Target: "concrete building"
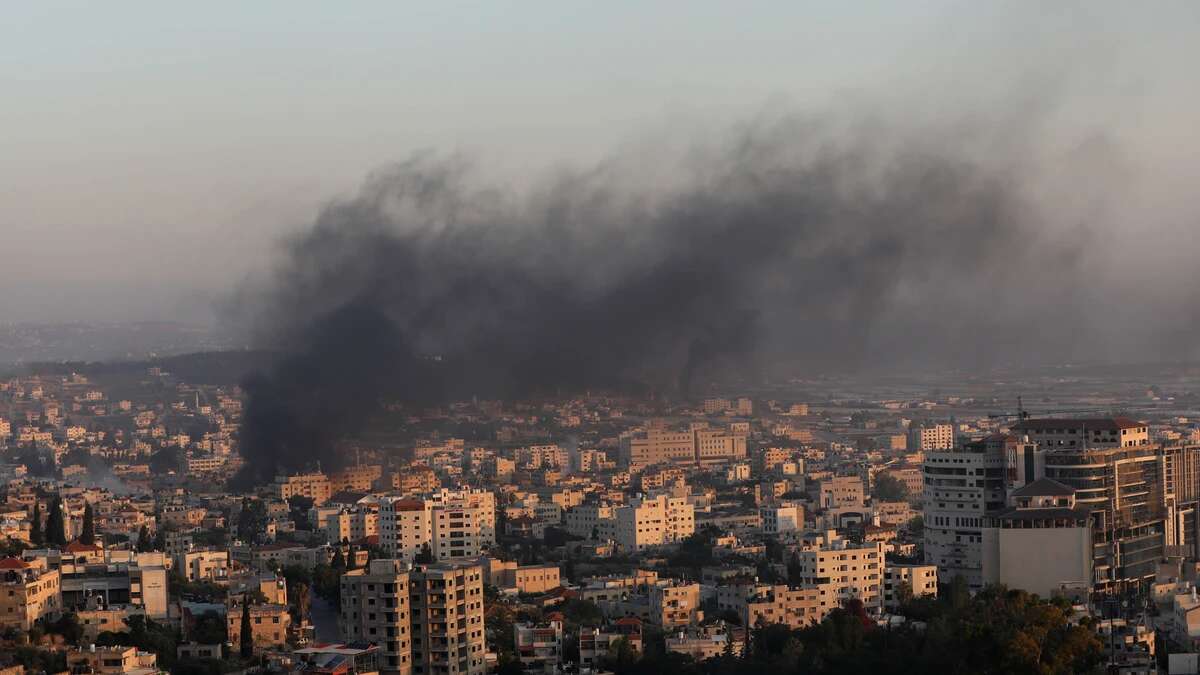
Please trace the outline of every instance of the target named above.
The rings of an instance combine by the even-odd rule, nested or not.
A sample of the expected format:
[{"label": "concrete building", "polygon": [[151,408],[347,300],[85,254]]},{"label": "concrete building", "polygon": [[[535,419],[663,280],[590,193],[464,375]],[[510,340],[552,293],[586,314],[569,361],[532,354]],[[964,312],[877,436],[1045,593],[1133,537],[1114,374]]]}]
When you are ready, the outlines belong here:
[{"label": "concrete building", "polygon": [[187,581],[204,581],[220,583],[227,580],[229,573],[230,563],[228,551],[193,551],[183,552],[176,560],[177,570]]},{"label": "concrete building", "polygon": [[614,540],[623,551],[636,552],[652,547],[677,543],[692,535],[695,530],[694,508],[686,498],[661,495],[655,497],[638,497],[630,500],[629,504],[615,509],[615,523]]},{"label": "concrete building", "polygon": [[916,597],[937,597],[938,585],[937,569],[936,565],[885,562],[884,573],[884,609],[894,610],[905,600],[905,596]]},{"label": "concrete building", "polygon": [[[286,604],[250,604],[249,609],[252,639],[255,651],[279,647],[286,644],[291,618]],[[241,636],[241,622],[244,605],[229,606],[226,615],[228,641],[235,646],[240,644]]]},{"label": "concrete building", "polygon": [[955,449],[926,451],[924,464],[925,488],[923,499],[925,562],[938,566],[938,578],[947,583],[961,575],[972,590],[982,589],[985,581],[983,571],[983,532],[988,512],[1005,507],[1008,482],[1006,446],[1010,438],[996,435]]},{"label": "concrete building", "polygon": [[445,564],[420,565],[411,570],[399,559],[372,560],[366,568],[348,571],[341,579],[342,602],[339,623],[343,638],[350,642],[374,643],[380,646],[379,662],[382,673],[426,675],[448,673],[472,675],[485,672],[483,610],[483,572],[481,566]]},{"label": "concrete building", "polygon": [[628,467],[633,471],[655,464],[672,463],[692,463],[695,459],[695,436],[691,430],[678,431],[661,428],[652,428],[644,430],[628,432],[620,436],[620,460],[622,465]]},{"label": "concrete building", "polygon": [[1089,510],[1076,502],[1076,490],[1050,479],[1041,479],[1010,492],[1008,499],[1008,507],[989,516],[989,527],[984,530],[984,583],[999,583],[1049,598],[1062,589],[1091,586],[1093,579],[1093,542]]},{"label": "concrete building", "polygon": [[949,450],[955,447],[955,435],[953,426],[949,424],[920,424],[910,428],[908,434],[907,449],[916,451]]},{"label": "concrete building", "polygon": [[595,672],[598,660],[609,652],[610,647],[618,640],[624,640],[634,652],[642,653],[642,621],[636,618],[628,617],[617,620],[611,625],[603,627],[581,627],[579,634],[579,665],[581,674],[586,675]]},{"label": "concrete building", "polygon": [[1148,428],[1144,423],[1121,417],[1089,419],[1061,418],[1023,420],[1016,428],[1044,449],[1045,477],[1075,489],[1075,507],[1088,512],[1091,519],[1093,588],[1099,592],[1117,590],[1130,584],[1147,584],[1153,581],[1158,562],[1167,552],[1169,527],[1172,517],[1168,505],[1174,505],[1174,496],[1168,494],[1167,462],[1161,448],[1151,442]]},{"label": "concrete building", "polygon": [[566,509],[563,514],[562,521],[565,530],[570,534],[588,539],[597,538],[602,540],[613,539],[615,535],[615,522],[614,508],[606,504],[582,504]]},{"label": "concrete building", "polygon": [[39,620],[45,617],[57,617],[62,611],[60,576],[57,570],[46,569],[44,565],[27,562],[16,558],[0,558],[0,628],[16,628],[27,631]]},{"label": "concrete building", "polygon": [[483,573],[479,565],[439,563],[419,566],[410,574],[414,675],[479,675],[486,672],[483,591]]},{"label": "concrete building", "polygon": [[288,476],[281,476],[276,478],[276,486],[280,498],[285,501],[295,496],[310,498],[315,506],[325,503],[332,494],[330,482],[327,476],[321,473],[311,473]]},{"label": "concrete building", "polygon": [[66,655],[68,670],[73,673],[93,673],[97,675],[156,675],[162,671],[157,667],[157,656],[152,652],[141,652],[136,647],[116,646],[102,646],[90,645],[86,648],[70,649]]},{"label": "concrete building", "polygon": [[137,552],[122,550],[108,550],[76,543],[68,544],[62,551],[54,549],[27,550],[22,554],[25,560],[59,572],[61,585],[62,607],[66,609],[85,607],[94,601],[103,606],[130,605],[141,608],[148,616],[156,620],[167,618],[168,609],[167,560],[162,552]]},{"label": "concrete building", "polygon": [[539,623],[514,623],[514,642],[515,652],[521,664],[523,671],[531,673],[544,673],[553,674],[559,672],[562,663],[563,629],[563,616],[555,611],[547,616],[546,621]]},{"label": "concrete building", "polygon": [[865,493],[862,481],[859,476],[834,476],[827,479],[820,481],[818,489],[818,503],[823,508],[862,508],[865,503]]},{"label": "concrete building", "polygon": [[697,623],[703,619],[699,584],[671,583],[663,583],[654,584],[649,589],[650,622],[659,627],[666,628],[685,626]]},{"label": "concrete building", "polygon": [[860,600],[869,612],[880,612],[883,606],[883,585],[885,562],[885,544],[879,541],[856,544],[838,536],[835,531],[829,531],[821,535],[806,539],[796,554],[799,560],[803,586],[819,588],[828,584],[832,591],[834,602],[838,604],[853,599]]},{"label": "concrete building", "polygon": [[458,490],[442,489],[418,499],[400,499],[384,500],[380,506],[378,527],[381,545],[391,556],[410,561],[427,549],[439,561],[466,558],[477,558],[495,543],[495,496],[491,491],[470,489]]},{"label": "concrete building", "polygon": [[343,639],[351,643],[373,643],[380,647],[378,658],[381,672],[408,675],[412,673],[412,635],[410,610],[409,573],[406,564],[398,560],[372,560],[366,568],[347,571],[341,578],[341,604],[339,618],[339,629]]},{"label": "concrete building", "polygon": [[719,592],[718,607],[735,612],[741,618],[743,626],[754,627],[776,624],[783,624],[793,628],[801,628],[820,622],[830,611],[839,606],[831,585],[796,587],[752,583],[754,584],[737,584],[721,588]]},{"label": "concrete building", "polygon": [[804,525],[804,509],[800,504],[794,503],[787,504],[771,504],[758,507],[762,533],[769,535],[775,535],[802,530]]}]

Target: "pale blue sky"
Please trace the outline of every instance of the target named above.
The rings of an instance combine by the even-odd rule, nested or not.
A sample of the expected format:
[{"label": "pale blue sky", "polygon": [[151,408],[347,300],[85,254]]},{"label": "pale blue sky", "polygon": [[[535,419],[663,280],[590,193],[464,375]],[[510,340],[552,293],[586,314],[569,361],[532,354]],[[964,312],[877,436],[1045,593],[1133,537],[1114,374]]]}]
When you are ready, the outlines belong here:
[{"label": "pale blue sky", "polygon": [[515,176],[554,162],[586,163],[642,136],[717,128],[774,104],[804,109],[860,99],[883,115],[925,117],[1005,107],[1016,90],[1031,82],[1054,89],[1060,125],[1101,128],[1132,148],[1137,170],[1161,172],[1165,189],[1193,180],[1200,31],[1198,3],[766,2],[204,2],[36,2],[6,2],[0,22],[0,286],[0,320],[179,318],[206,321],[208,303],[268,259],[280,233],[302,225],[325,200],[352,190],[369,170],[422,149],[464,150]]}]

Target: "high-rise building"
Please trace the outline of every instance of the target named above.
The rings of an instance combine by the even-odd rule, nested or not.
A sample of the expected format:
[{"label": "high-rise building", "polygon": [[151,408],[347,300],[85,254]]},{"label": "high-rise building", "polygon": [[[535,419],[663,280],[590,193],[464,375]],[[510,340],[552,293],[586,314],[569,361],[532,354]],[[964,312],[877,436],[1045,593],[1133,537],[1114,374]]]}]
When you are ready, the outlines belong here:
[{"label": "high-rise building", "polygon": [[339,619],[339,627],[343,640],[352,643],[371,643],[379,646],[379,664],[382,674],[410,675],[412,671],[412,629],[410,611],[410,577],[407,565],[398,559],[378,559],[370,562],[367,567],[348,571],[341,578],[341,603]]},{"label": "high-rise building", "polygon": [[478,675],[486,672],[483,588],[483,570],[478,564],[439,564],[417,566],[410,574],[410,595],[413,675]]},{"label": "high-rise building", "polygon": [[924,514],[924,550],[926,562],[937,566],[939,579],[947,583],[960,575],[973,590],[984,586],[983,561],[983,532],[988,512],[1003,508],[1006,503],[1007,473],[1007,447],[1012,437],[998,434],[951,449],[926,450],[923,467],[925,478],[923,502]]},{"label": "high-rise building", "polygon": [[472,489],[452,490],[444,488],[417,498],[386,499],[380,504],[378,527],[381,545],[391,556],[410,561],[426,550],[438,561],[462,558],[477,558],[495,543],[495,495],[487,490]]},{"label": "high-rise building", "polygon": [[1161,448],[1150,441],[1148,425],[1128,418],[1112,417],[1093,419],[1056,418],[1023,420],[1016,428],[1045,450],[1045,476],[1075,490],[1075,505],[1090,513],[1093,548],[1093,589],[1099,592],[1117,591],[1153,580],[1158,562],[1165,553],[1168,517],[1166,472],[1167,464]]}]

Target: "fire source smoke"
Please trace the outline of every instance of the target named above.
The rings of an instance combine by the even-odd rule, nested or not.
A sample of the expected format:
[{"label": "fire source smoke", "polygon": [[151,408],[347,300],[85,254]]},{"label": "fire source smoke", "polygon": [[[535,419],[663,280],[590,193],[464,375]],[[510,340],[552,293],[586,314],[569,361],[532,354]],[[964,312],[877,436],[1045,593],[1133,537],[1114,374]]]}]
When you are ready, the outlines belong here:
[{"label": "fire source smoke", "polygon": [[289,241],[268,283],[244,295],[243,311],[254,316],[259,344],[285,353],[281,360],[248,380],[242,446],[253,474],[264,480],[277,470],[338,464],[333,442],[356,431],[383,401],[419,405],[478,397],[511,397],[642,386],[685,396],[701,376],[734,369],[766,375],[779,362],[825,370],[927,362],[963,366],[1016,356],[1034,344],[1042,356],[1069,345],[1088,311],[1074,302],[1081,256],[1046,222],[1053,217],[1027,197],[1028,167],[1020,156],[992,157],[960,138],[924,133],[889,137],[791,119],[748,126],[656,173],[621,155],[588,171],[560,171],[530,188],[516,191],[485,179],[469,160],[423,154],[373,174],[357,195],[330,203],[310,226]]}]

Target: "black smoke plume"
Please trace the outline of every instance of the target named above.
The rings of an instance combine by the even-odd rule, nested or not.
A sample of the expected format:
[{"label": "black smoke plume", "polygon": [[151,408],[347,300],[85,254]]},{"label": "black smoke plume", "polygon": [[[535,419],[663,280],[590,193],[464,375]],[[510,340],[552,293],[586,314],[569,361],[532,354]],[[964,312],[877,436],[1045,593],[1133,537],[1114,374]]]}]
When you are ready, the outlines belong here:
[{"label": "black smoke plume", "polygon": [[641,158],[617,157],[589,171],[562,171],[524,191],[491,185],[463,158],[424,154],[374,174],[356,196],[328,204],[311,227],[288,242],[284,260],[242,309],[254,313],[260,342],[287,355],[248,382],[242,449],[256,478],[313,464],[336,466],[335,439],[353,433],[385,402],[418,406],[479,396],[504,398],[639,386],[682,395],[718,370],[751,369],[766,375],[779,362],[824,370],[922,363],[970,365],[1068,346],[1085,311],[1074,306],[1079,248],[1064,245],[1025,190],[1029,168],[1016,151],[999,158],[959,130],[897,138],[790,119],[745,127],[725,141],[687,155],[667,169],[642,167]]}]

